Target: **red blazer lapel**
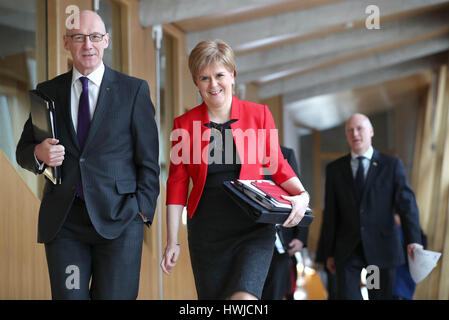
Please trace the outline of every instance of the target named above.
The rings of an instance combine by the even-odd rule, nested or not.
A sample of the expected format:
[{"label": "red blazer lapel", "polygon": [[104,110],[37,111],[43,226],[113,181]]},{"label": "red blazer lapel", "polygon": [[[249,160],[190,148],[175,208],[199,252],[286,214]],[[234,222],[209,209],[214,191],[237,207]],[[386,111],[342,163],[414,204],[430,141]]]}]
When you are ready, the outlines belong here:
[{"label": "red blazer lapel", "polygon": [[[254,117],[254,110],[250,108],[244,112],[243,108],[244,108],[243,102],[235,97],[233,96],[231,114],[231,119],[235,119],[239,120],[231,124],[231,128],[233,132],[233,136],[239,158],[241,162],[241,169],[239,179],[263,179],[263,175],[260,174],[259,169],[262,167],[257,158],[258,139],[257,130],[261,129],[257,124],[257,117]],[[253,150],[256,154],[250,154],[250,150]],[[255,145],[251,145],[253,138]],[[243,138],[238,138],[239,134],[241,137],[243,133]],[[250,136],[255,133],[255,138]],[[239,132],[234,132],[237,130],[242,130]],[[251,133],[247,131],[251,129]],[[250,147],[256,148],[254,150]]]},{"label": "red blazer lapel", "polygon": [[[195,164],[194,166],[196,170],[196,181],[201,182],[203,186],[206,180],[207,172],[207,158],[205,162],[202,158],[207,156],[209,151],[209,143],[211,132],[211,130],[204,125],[210,122],[207,109],[205,102],[204,101],[198,111],[200,113],[198,118],[191,120],[195,121],[199,121],[196,119],[201,119],[201,123],[197,123],[200,125],[200,128],[196,127],[192,129],[194,129],[192,143],[191,150],[193,150],[192,154],[193,160],[191,163]],[[202,133],[200,137],[194,136],[200,133],[198,132]]]}]

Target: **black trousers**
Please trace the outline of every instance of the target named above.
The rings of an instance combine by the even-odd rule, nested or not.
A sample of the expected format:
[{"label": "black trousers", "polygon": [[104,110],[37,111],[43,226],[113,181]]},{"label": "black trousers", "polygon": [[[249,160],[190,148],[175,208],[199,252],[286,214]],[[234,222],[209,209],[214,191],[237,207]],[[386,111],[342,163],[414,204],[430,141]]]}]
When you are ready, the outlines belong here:
[{"label": "black trousers", "polygon": [[112,240],[101,237],[94,228],[91,222],[84,202],[76,198],[62,228],[51,242],[45,244],[46,255],[53,299],[72,299],[76,300],[95,299],[136,299],[138,294],[143,238],[143,222],[140,216],[136,213],[136,217],[119,237]]},{"label": "black trousers", "polygon": [[279,254],[275,247],[269,271],[265,282],[263,291],[262,296],[262,300],[281,300],[285,297],[285,293],[290,291],[292,287],[290,271],[290,258],[288,254],[289,253]]},{"label": "black trousers", "polygon": [[[361,300],[363,299],[360,288],[360,275],[362,269],[368,266],[363,251],[362,243],[359,243],[350,256],[344,263],[338,264],[336,266],[337,272],[336,276],[337,278],[337,299],[354,300]],[[373,289],[368,288],[368,295],[370,300],[389,300],[393,299],[393,288],[396,272],[396,268],[379,268],[379,289],[371,288]]]},{"label": "black trousers", "polygon": [[337,285],[336,274],[334,274],[327,269],[327,267],[325,267],[325,271],[327,276],[327,287],[328,295],[327,299],[330,300],[336,300],[337,298]]}]

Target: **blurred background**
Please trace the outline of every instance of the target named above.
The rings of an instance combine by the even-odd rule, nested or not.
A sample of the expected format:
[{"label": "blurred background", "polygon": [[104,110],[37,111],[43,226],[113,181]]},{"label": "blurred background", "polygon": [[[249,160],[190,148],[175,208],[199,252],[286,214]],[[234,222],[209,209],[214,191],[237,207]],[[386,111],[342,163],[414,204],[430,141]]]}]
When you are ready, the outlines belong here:
[{"label": "blurred background", "polygon": [[[298,299],[323,299],[327,297],[324,279],[318,276],[321,266],[314,261],[321,225],[324,194],[324,169],[328,163],[348,153],[343,125],[352,113],[359,112],[369,115],[375,130],[373,145],[377,150],[400,157],[406,168],[408,178],[416,194],[420,212],[421,225],[428,238],[428,249],[444,253],[441,260],[430,276],[417,286],[416,297],[422,299],[449,299],[449,236],[448,200],[449,196],[449,140],[447,135],[449,122],[449,81],[447,67],[449,60],[449,0],[184,0],[0,0],[0,261],[1,273],[0,299],[49,299],[49,285],[43,248],[36,244],[37,214],[43,187],[43,179],[18,167],[15,158],[15,148],[29,111],[28,91],[41,82],[71,69],[71,60],[62,43],[66,20],[73,12],[70,6],[97,11],[105,21],[111,41],[104,58],[105,64],[117,70],[147,80],[150,86],[153,101],[158,102],[161,148],[161,204],[165,203],[164,189],[169,151],[169,136],[174,118],[200,103],[187,66],[188,54],[198,41],[220,39],[230,44],[236,53],[237,73],[235,92],[239,98],[268,105],[276,121],[282,144],[294,149],[300,170],[300,178],[309,191],[315,218],[309,233],[309,243],[297,269],[304,276],[298,278]],[[165,238],[165,208],[160,205],[158,217],[151,229],[146,230],[140,294],[141,299],[191,299],[196,297],[188,254],[185,225],[181,231],[182,246],[181,267],[170,277],[162,276],[158,267],[160,254],[157,242]],[[162,30],[159,47],[154,30]]]}]

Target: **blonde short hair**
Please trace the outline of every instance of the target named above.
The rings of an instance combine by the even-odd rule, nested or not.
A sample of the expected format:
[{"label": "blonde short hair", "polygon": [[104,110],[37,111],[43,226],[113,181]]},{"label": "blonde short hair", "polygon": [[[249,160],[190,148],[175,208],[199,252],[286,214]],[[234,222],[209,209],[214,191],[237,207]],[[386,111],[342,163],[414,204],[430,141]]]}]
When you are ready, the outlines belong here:
[{"label": "blonde short hair", "polygon": [[194,82],[196,85],[196,79],[199,74],[203,68],[213,64],[223,64],[228,70],[234,74],[234,78],[237,74],[236,69],[235,58],[234,53],[232,49],[228,44],[221,40],[218,39],[213,41],[203,41],[199,42],[191,52],[189,58],[189,68]]}]

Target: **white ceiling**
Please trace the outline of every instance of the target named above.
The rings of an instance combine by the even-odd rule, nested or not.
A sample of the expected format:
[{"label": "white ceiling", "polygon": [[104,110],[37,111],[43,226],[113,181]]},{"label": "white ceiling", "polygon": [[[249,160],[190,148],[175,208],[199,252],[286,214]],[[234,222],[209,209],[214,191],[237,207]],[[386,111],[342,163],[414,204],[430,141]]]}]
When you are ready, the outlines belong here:
[{"label": "white ceiling", "polygon": [[[260,100],[281,95],[284,107],[296,124],[319,130],[340,124],[351,112],[363,109],[367,111],[393,107],[402,102],[391,91],[382,89],[387,83],[406,92],[414,90],[415,86],[409,82],[416,75],[448,61],[449,39],[449,0],[304,0],[300,1],[284,0],[248,1],[233,0],[223,1],[192,0],[188,1],[166,0],[140,0],[140,17],[143,27],[161,23],[173,23],[187,34],[187,53],[199,42],[208,39],[222,39],[232,46],[237,56],[238,85],[251,83],[257,87]],[[371,5],[377,5],[380,13],[380,30],[368,30],[365,23],[370,13],[365,10]],[[382,93],[386,99],[378,100],[379,107],[364,102],[368,92]],[[403,97],[415,97],[412,93]]]}]

